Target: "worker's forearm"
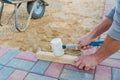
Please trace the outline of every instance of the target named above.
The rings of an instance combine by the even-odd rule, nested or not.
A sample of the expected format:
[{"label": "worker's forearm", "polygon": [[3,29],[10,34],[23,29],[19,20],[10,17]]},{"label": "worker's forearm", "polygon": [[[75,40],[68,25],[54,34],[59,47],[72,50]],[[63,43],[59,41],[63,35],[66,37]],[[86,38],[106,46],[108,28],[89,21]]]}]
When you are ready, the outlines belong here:
[{"label": "worker's forearm", "polygon": [[118,41],[112,38],[108,35],[107,36],[104,43],[101,47],[101,48],[98,49],[94,55],[99,63],[108,57],[116,52],[120,49],[120,41]]},{"label": "worker's forearm", "polygon": [[91,39],[94,39],[95,38],[109,29],[112,24],[112,20],[106,17],[105,18],[105,19],[92,30],[88,35]]}]

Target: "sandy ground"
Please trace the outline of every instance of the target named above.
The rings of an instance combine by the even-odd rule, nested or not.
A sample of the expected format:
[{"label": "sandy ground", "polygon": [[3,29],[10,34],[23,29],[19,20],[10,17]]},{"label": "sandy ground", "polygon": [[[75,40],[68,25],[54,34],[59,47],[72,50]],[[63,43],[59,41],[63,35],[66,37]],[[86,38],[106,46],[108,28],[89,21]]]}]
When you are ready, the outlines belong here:
[{"label": "sandy ground", "polygon": [[[102,20],[104,5],[104,0],[64,0],[46,0],[49,4],[49,5],[46,9],[45,16],[40,19],[35,20],[33,19],[31,20],[30,25],[25,32],[11,32],[8,28],[13,25],[9,23],[9,27],[7,26],[0,27],[0,38],[1,36],[0,44],[4,46],[15,48],[25,51],[31,51],[35,52],[39,50],[46,51],[51,51],[50,42],[52,39],[58,37],[62,39],[63,43],[75,43],[77,39],[78,38],[84,35],[94,28],[96,24],[97,24]],[[13,6],[6,4],[5,7],[4,12],[6,16],[2,17],[4,18],[3,23],[13,9]],[[79,55],[80,51],[79,52],[74,50],[67,50],[66,53],[69,54]],[[25,22],[23,17],[27,16],[25,15],[27,14],[21,14],[20,21]],[[23,10],[26,12],[26,9]],[[13,21],[14,20],[10,21],[13,22]]]}]

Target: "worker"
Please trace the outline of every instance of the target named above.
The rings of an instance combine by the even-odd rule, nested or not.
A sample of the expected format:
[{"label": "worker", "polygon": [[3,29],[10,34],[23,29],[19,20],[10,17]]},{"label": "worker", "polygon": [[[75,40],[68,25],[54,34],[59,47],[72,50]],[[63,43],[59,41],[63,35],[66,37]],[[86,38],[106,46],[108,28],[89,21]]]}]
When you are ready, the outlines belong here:
[{"label": "worker", "polygon": [[89,33],[80,39],[79,39],[78,43],[79,45],[77,47],[78,51],[79,49],[83,49],[87,48],[89,43],[98,36],[99,36],[103,33],[108,30],[104,43],[94,54],[86,55],[82,55],[78,57],[75,61],[76,68],[77,66],[80,70],[81,69],[89,70],[96,66],[104,60],[116,52],[120,49],[120,0],[116,0],[116,4],[114,8],[106,15],[105,16],[104,20],[100,23]]}]

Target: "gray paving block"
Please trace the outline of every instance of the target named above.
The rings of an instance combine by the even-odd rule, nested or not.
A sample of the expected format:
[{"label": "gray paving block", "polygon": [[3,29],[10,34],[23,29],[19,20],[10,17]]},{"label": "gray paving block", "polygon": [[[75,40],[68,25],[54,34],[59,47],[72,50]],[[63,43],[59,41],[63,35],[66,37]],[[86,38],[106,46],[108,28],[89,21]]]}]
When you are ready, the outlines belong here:
[{"label": "gray paving block", "polygon": [[112,80],[120,80],[120,69],[114,68],[112,70]]},{"label": "gray paving block", "polygon": [[13,59],[6,65],[14,68],[17,68],[23,70],[30,71],[35,63],[36,62],[32,62],[18,59]]},{"label": "gray paving block", "polygon": [[53,78],[52,78],[41,75],[33,74],[34,73],[29,73],[25,79],[23,80],[58,80]]},{"label": "gray paving block", "polygon": [[0,64],[5,65],[12,59],[19,53],[19,50],[11,49],[4,55],[5,56],[0,57]]},{"label": "gray paving block", "polygon": [[111,56],[108,58],[119,59],[120,59],[120,52],[117,52],[115,53]]},{"label": "gray paving block", "polygon": [[93,76],[95,76],[93,74],[89,74],[87,73],[74,71],[70,70],[64,69],[61,75],[60,76],[60,80],[93,80]]},{"label": "gray paving block", "polygon": [[12,68],[5,67],[1,69],[0,72],[0,80],[7,80],[7,79],[14,71],[14,69]]},{"label": "gray paving block", "polygon": [[51,62],[39,60],[32,69],[31,72],[33,72],[39,74],[44,74],[44,73],[48,67],[50,63]]},{"label": "gray paving block", "polygon": [[2,64],[1,66],[0,64],[0,71],[3,67]]}]

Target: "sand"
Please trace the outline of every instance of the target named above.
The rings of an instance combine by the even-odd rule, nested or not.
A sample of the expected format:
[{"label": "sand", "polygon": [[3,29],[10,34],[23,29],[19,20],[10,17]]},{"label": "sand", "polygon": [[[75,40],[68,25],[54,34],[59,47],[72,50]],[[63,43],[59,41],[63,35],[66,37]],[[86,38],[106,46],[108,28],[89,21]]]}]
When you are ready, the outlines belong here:
[{"label": "sand", "polygon": [[[46,9],[45,15],[40,19],[31,19],[30,25],[29,26],[26,31],[22,32],[10,32],[12,31],[8,29],[11,25],[12,27],[13,19],[9,25],[7,26],[0,27],[1,32],[0,37],[0,45],[5,46],[11,48],[16,48],[24,51],[28,51],[37,52],[38,50],[47,51],[51,51],[50,42],[53,38],[57,38],[57,37],[61,38],[64,44],[69,43],[76,43],[77,39],[91,31],[102,19],[103,15],[104,4],[104,0],[64,0],[47,0],[45,1],[49,3],[49,5]],[[2,21],[4,22],[10,13],[13,9],[13,6],[6,4],[5,7],[4,11],[6,16],[3,16],[4,20]],[[80,51],[76,51],[73,49],[69,49],[71,50],[67,50],[66,53],[67,54],[79,55],[80,53]],[[19,18],[21,22],[25,22],[23,20],[26,15],[27,14],[19,14],[23,16],[19,17]],[[27,9],[24,9],[25,13],[26,12],[25,10]],[[24,13],[23,11],[22,13]]]}]

